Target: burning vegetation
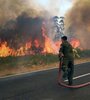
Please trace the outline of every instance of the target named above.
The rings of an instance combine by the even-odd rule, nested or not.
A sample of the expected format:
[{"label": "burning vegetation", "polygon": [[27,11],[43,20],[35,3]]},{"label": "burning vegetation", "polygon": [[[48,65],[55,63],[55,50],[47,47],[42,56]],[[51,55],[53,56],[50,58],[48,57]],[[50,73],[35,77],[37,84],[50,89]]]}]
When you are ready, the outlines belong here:
[{"label": "burning vegetation", "polygon": [[[23,0],[11,0],[1,0],[0,3],[1,6],[0,11],[1,12],[0,19],[0,57],[13,56],[18,56],[31,55],[40,54],[44,54],[48,53],[57,54],[61,43],[58,39],[54,40],[53,40],[52,36],[55,36],[52,34],[56,34],[58,33],[54,31],[54,26],[51,21],[52,17],[48,12],[43,9],[42,10],[32,9],[32,4],[29,8],[27,5]],[[72,40],[71,38],[71,43],[74,48],[76,48],[80,46],[80,43],[78,39],[73,38]],[[4,13],[1,11],[5,11]],[[4,1],[5,1],[5,5],[4,2]],[[12,10],[11,8],[12,6]]]},{"label": "burning vegetation", "polygon": [[[0,3],[0,14],[1,12],[0,19],[0,57],[13,56],[20,56],[29,55],[33,55],[38,53],[39,54],[51,53],[55,54],[57,52],[55,44],[54,45],[52,39],[49,38],[48,34],[48,30],[46,25],[47,21],[46,22],[47,16],[50,17],[51,15],[46,11],[42,9],[42,11],[39,7],[37,11],[36,7],[34,8],[33,9],[33,4],[32,0],[29,6],[28,4],[28,0],[25,3],[24,0],[5,0],[1,0]],[[3,12],[4,10],[4,14]]]},{"label": "burning vegetation", "polygon": [[[10,21],[6,23],[4,28],[0,30],[0,55],[1,57],[5,56],[3,57],[10,56],[18,56],[34,54],[41,53],[39,54],[52,53],[56,53],[56,52],[55,48],[56,50],[55,43],[54,45],[52,41],[48,36],[46,26],[46,24],[43,18],[39,17],[35,17],[35,18],[29,16],[25,13],[23,13],[23,14],[17,17],[15,21],[11,21],[10,19]],[[55,46],[52,46],[53,45]]]},{"label": "burning vegetation", "polygon": [[[0,29],[0,57],[13,56],[20,56],[29,55],[40,54],[44,54],[48,53],[57,54],[59,49],[60,45],[61,42],[57,40],[58,41],[53,41],[48,35],[47,22],[48,21],[41,17],[36,17],[34,18],[29,16],[25,13],[22,13],[21,15],[17,17],[15,21],[13,21],[11,20],[6,23],[4,28]],[[76,48],[78,45],[79,47],[79,41],[76,41],[74,38],[71,42],[72,45]]]}]

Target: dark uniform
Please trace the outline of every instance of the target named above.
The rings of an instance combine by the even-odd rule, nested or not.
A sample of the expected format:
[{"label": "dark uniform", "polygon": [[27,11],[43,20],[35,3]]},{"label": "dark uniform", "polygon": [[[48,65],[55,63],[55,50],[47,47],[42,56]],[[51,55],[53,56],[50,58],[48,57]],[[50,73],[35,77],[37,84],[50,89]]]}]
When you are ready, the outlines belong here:
[{"label": "dark uniform", "polygon": [[69,85],[72,85],[73,78],[74,68],[74,61],[73,48],[69,42],[68,41],[64,41],[61,45],[61,49],[60,47],[59,53],[62,53],[63,54],[63,58],[62,69],[64,73],[63,76],[63,78],[68,78]]}]

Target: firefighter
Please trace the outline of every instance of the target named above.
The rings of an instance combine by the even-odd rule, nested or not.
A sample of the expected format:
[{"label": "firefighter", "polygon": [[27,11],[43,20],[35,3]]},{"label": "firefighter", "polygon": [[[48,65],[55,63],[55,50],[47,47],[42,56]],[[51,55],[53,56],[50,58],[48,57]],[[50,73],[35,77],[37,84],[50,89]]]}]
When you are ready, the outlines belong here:
[{"label": "firefighter", "polygon": [[72,85],[73,84],[73,80],[74,66],[74,61],[73,48],[69,42],[67,40],[67,36],[62,36],[64,37],[61,37],[62,44],[61,44],[59,52],[59,58],[63,58],[62,66],[63,76],[64,79],[68,79],[68,85]]}]

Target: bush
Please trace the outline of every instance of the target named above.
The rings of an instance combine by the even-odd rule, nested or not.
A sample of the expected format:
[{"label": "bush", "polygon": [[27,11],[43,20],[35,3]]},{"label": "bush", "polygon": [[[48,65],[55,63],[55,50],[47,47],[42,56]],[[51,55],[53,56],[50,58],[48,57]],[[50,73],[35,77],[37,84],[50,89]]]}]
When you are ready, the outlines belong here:
[{"label": "bush", "polygon": [[26,66],[25,67],[29,66],[38,65],[45,65],[50,64],[56,62],[58,62],[58,56],[57,55],[49,54],[43,55],[38,54],[34,55],[26,56],[14,57],[10,56],[8,57],[0,58],[0,66],[1,64],[0,70],[10,68],[14,68],[20,66],[18,67],[22,66]]},{"label": "bush", "polygon": [[83,50],[77,49],[78,53],[81,57],[90,57],[90,50]]}]

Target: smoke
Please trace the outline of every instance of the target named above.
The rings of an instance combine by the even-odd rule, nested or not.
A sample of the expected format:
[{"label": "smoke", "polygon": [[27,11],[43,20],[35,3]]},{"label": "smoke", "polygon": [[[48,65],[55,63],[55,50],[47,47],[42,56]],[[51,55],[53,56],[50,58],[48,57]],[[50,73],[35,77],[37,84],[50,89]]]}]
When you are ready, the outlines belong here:
[{"label": "smoke", "polygon": [[[47,17],[51,16],[55,15],[53,16],[59,15],[61,7],[64,3],[65,2],[67,2],[65,3],[73,1],[71,0],[66,0],[68,1],[64,0],[63,1],[61,0],[56,0],[58,1],[54,0],[44,0],[45,1],[39,0],[0,0],[0,24],[3,24],[7,21],[11,19],[14,19],[18,16],[23,12],[27,12],[30,16],[34,17],[39,16]],[[47,3],[45,4],[43,3],[41,6],[40,2],[45,2],[47,1]]]},{"label": "smoke", "polygon": [[66,27],[65,25],[66,30],[66,34],[70,35],[69,36],[73,35],[75,37],[80,40],[81,46],[82,48],[86,49],[90,49],[90,44],[89,46],[90,38],[90,0],[76,0],[73,7],[72,8],[66,15],[66,20],[65,21]]},{"label": "smoke", "polygon": [[12,19],[16,19],[17,17],[18,16],[22,14],[24,12],[28,13],[28,15],[32,17],[41,16],[49,16],[48,10],[46,10],[42,7],[40,5],[40,7],[36,5],[35,4],[33,1],[34,0],[0,0],[0,25],[7,23],[5,22]]},{"label": "smoke", "polygon": [[[43,46],[44,40],[43,35],[42,37],[41,30],[42,24],[44,20],[47,22],[47,26],[46,27],[49,33],[51,27],[53,26],[49,23],[51,21],[47,20],[52,17],[52,16],[58,12],[59,2],[62,0],[57,0],[57,2],[54,0],[49,0],[47,8],[45,8],[45,7],[37,3],[36,0],[0,0],[0,41],[2,42],[6,41],[8,43],[9,47],[16,49],[20,48],[23,45],[27,42],[30,41],[32,41],[32,45],[35,39],[36,41],[36,39],[40,40],[40,45]],[[53,5],[55,6],[52,6]]]},{"label": "smoke", "polygon": [[25,10],[25,8],[21,1],[22,0],[0,0],[0,24],[3,24],[7,21],[11,19],[14,19],[15,18]]},{"label": "smoke", "polygon": [[31,42],[32,44],[33,47],[34,45],[35,39],[36,41],[37,39],[41,47],[42,46],[43,48],[44,44],[44,37],[42,35],[42,29],[41,31],[42,27],[42,24],[44,19],[40,17],[37,17],[33,18],[28,15],[26,14],[28,13],[23,13],[14,20],[10,20],[5,24],[4,28],[0,29],[0,39],[1,43],[6,41],[9,47],[14,49],[18,49],[23,46],[26,46],[24,45],[28,42]]},{"label": "smoke", "polygon": [[0,0],[0,43],[4,42],[6,41],[8,46],[11,48],[17,49],[26,44],[26,42],[28,42],[32,41],[33,46],[34,45],[34,41],[38,39],[39,40],[39,44],[43,47],[44,46],[43,42],[44,44],[44,39],[41,33],[42,24],[45,18],[46,19],[51,15],[46,10],[41,7],[36,6],[34,2],[32,1],[34,0]]},{"label": "smoke", "polygon": [[[18,49],[19,48],[24,45],[25,45],[26,42],[31,41],[32,41],[32,44],[34,44],[34,41],[38,39],[41,46],[44,46],[44,41],[45,41],[41,33],[42,29],[41,31],[43,20],[46,24],[46,32],[52,40],[55,35],[56,34],[54,28],[53,29],[54,26],[52,21],[53,15],[57,15],[59,13],[60,7],[62,4],[62,0],[47,0],[48,2],[46,7],[46,5],[44,6],[40,5],[37,1],[40,1],[38,0],[0,0],[0,41],[2,42],[6,41],[8,44],[10,48]],[[88,40],[90,29],[90,23],[89,25],[90,18],[89,13],[90,13],[89,9],[90,10],[89,4],[90,4],[89,0],[82,0],[82,3],[81,0],[68,0],[68,2],[75,2],[73,7],[72,8],[68,13],[66,19],[66,32],[70,33],[74,33],[69,36],[73,35],[80,40],[82,48],[88,48]]]},{"label": "smoke", "polygon": [[[41,17],[49,17],[55,15],[53,16],[60,15],[61,12],[62,14],[61,8],[66,8],[64,9],[68,8],[66,7],[68,4],[68,2],[71,2],[75,0],[67,0],[67,3],[66,0],[56,0],[58,1],[54,0],[43,0],[45,1],[39,0],[0,0],[0,25],[5,23],[5,22],[9,20],[14,19],[21,14],[21,13],[26,12],[32,17],[40,16]],[[43,3],[40,3],[41,2]]]}]

